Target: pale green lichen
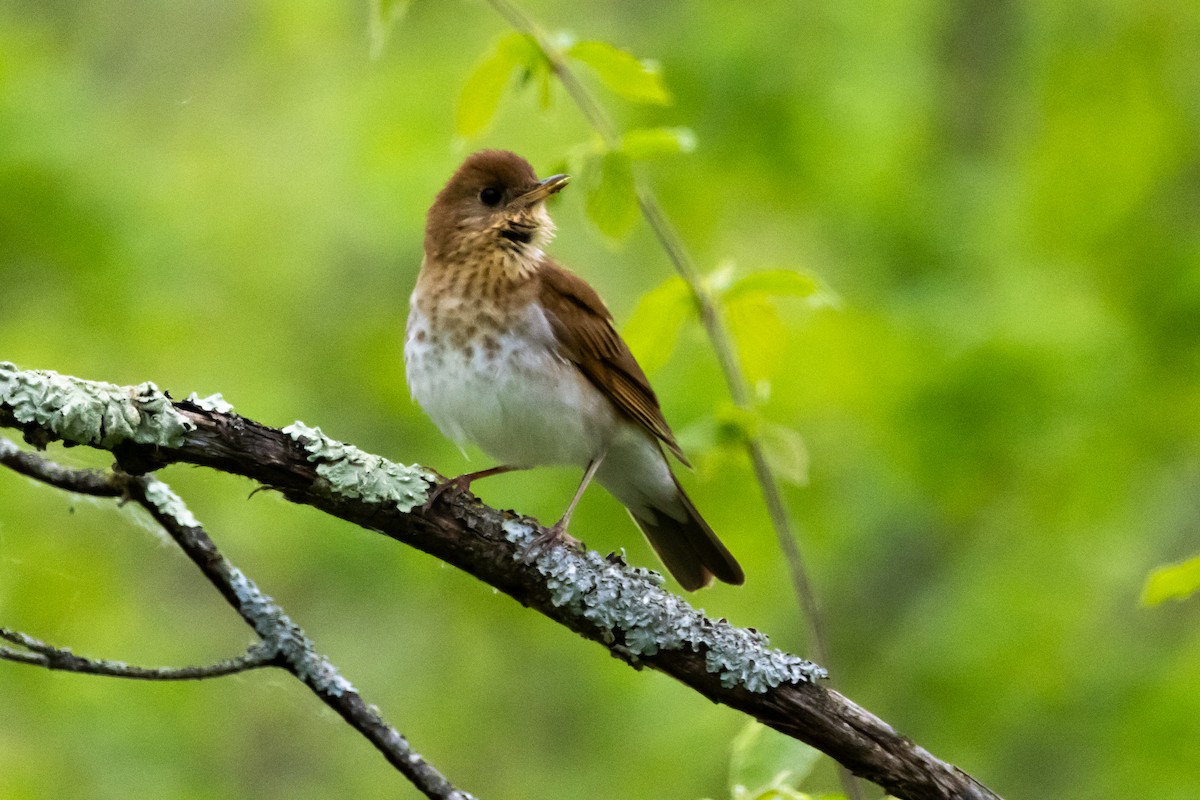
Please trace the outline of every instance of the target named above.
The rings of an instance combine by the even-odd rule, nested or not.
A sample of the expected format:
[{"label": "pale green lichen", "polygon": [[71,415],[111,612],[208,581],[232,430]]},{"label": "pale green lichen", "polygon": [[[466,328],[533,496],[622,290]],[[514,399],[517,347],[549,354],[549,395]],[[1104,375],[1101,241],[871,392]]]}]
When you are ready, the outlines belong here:
[{"label": "pale green lichen", "polygon": [[146,499],[162,514],[169,517],[181,526],[191,528],[200,528],[200,523],[182,499],[163,481],[151,477],[146,480],[145,495]]},{"label": "pale green lichen", "polygon": [[429,488],[436,480],[434,474],[418,465],[405,466],[366,452],[354,446],[334,440],[324,435],[320,428],[308,426],[298,421],[284,428],[283,432],[302,444],[309,454],[308,460],[317,463],[317,473],[326,480],[335,493],[373,503],[392,503],[401,511],[408,512],[426,502]]},{"label": "pale green lichen", "polygon": [[174,408],[169,397],[149,381],[134,387],[84,380],[50,371],[20,370],[12,363],[0,361],[0,403],[8,405],[19,423],[35,423],[66,441],[109,449],[123,442],[175,447],[182,445],[186,433],[194,428],[194,424]]},{"label": "pale green lichen", "polygon": [[[652,656],[661,651],[689,649],[694,652],[704,651],[707,671],[718,674],[724,687],[742,686],[759,694],[779,685],[827,678],[826,670],[811,661],[770,647],[767,636],[755,630],[735,627],[724,619],[713,621],[678,596],[663,589],[664,578],[654,572],[613,563],[595,551],[577,552],[565,546],[544,547],[533,563],[545,578],[554,604],[577,613],[600,628],[609,644],[620,640],[622,650],[632,657]],[[502,525],[507,539],[524,550],[538,534],[532,525],[520,520],[509,520]]]},{"label": "pale green lichen", "polygon": [[352,684],[342,676],[328,660],[316,652],[312,642],[300,627],[294,623],[273,599],[259,590],[256,584],[237,568],[228,564],[228,580],[237,598],[240,611],[269,646],[282,655],[295,670],[298,677],[321,692],[334,696],[341,696],[355,690]]},{"label": "pale green lichen", "polygon": [[234,411],[234,407],[224,399],[221,393],[216,393],[205,397],[201,397],[196,393],[192,392],[185,399],[185,401],[205,410],[229,414]]}]

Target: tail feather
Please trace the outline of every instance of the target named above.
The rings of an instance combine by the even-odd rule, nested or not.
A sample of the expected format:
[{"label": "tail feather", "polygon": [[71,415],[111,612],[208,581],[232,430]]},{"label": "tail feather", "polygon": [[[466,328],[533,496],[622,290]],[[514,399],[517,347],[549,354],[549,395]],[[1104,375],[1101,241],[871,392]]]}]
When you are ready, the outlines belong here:
[{"label": "tail feather", "polygon": [[739,564],[700,515],[676,479],[677,494],[686,512],[686,519],[677,520],[662,510],[639,516],[631,511],[631,515],[667,568],[685,590],[691,591],[710,585],[714,578],[737,586],[744,583],[744,574]]}]

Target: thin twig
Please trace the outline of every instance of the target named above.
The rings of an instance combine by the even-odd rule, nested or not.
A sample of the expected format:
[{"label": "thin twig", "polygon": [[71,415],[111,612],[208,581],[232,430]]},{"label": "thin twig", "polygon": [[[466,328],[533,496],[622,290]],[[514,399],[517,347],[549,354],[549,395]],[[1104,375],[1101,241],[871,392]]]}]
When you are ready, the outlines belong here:
[{"label": "thin twig", "polygon": [[[642,213],[678,272],[691,289],[697,305],[701,322],[709,337],[735,406],[750,411],[752,404],[751,393],[740,364],[739,356],[716,303],[699,274],[680,236],[665,214],[651,189],[638,183],[638,200]],[[787,511],[775,472],[768,462],[760,440],[752,434],[746,434],[746,448],[780,546],[788,563],[788,572],[805,620],[807,624],[815,658],[822,664],[830,664],[829,650],[824,630],[823,617],[816,599],[816,594],[799,546],[799,536]]]},{"label": "thin twig", "polygon": [[408,744],[408,740],[382,719],[378,712],[364,700],[328,659],[316,652],[313,642],[270,597],[260,592],[257,585],[221,554],[212,540],[167,485],[153,476],[132,477],[123,473],[68,468],[16,447],[12,442],[0,436],[0,463],[32,478],[69,491],[96,496],[125,497],[145,508],[262,640],[240,657],[206,667],[164,668],[137,667],[118,662],[82,658],[63,648],[56,648],[20,632],[0,628],[0,637],[24,648],[24,652],[0,646],[0,659],[54,669],[113,677],[164,680],[202,679],[221,676],[265,666],[280,666],[302,682],[382,753],[386,760],[428,797],[437,800],[473,800],[473,796],[457,788]]},{"label": "thin twig", "polygon": [[197,680],[225,676],[268,666],[274,666],[275,653],[260,642],[252,646],[240,656],[203,666],[173,667],[148,667],[132,665],[120,661],[90,658],[77,655],[67,648],[58,648],[22,632],[0,627],[0,637],[19,646],[25,650],[0,647],[0,659],[40,666],[47,669],[111,677],[156,681]]},{"label": "thin twig", "polygon": [[130,496],[148,511],[238,613],[264,640],[275,645],[286,669],[305,684],[326,704],[368,739],[394,767],[428,797],[443,800],[470,800],[471,795],[454,787],[445,777],[410,746],[405,737],[385,722],[373,706],[368,705],[328,659],[316,652],[313,643],[270,597],[262,593],[254,583],[220,553],[203,528],[181,523],[178,515],[171,513],[170,507],[176,498],[172,493],[165,503],[161,498],[165,484],[152,476],[129,479]]}]

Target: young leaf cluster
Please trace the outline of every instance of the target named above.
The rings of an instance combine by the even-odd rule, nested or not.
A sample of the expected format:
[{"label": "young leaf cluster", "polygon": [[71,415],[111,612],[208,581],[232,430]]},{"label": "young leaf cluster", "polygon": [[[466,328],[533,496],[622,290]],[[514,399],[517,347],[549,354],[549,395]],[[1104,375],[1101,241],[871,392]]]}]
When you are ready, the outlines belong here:
[{"label": "young leaf cluster", "polygon": [[[574,41],[567,33],[557,37],[555,53],[548,52],[534,36],[514,31],[498,38],[472,71],[461,90],[455,128],[460,137],[474,137],[485,131],[497,114],[502,100],[512,91],[535,90],[544,109],[552,104],[556,69],[560,59],[583,66],[610,92],[630,102],[665,106],[672,101],[657,63],[640,59],[614,45],[599,41]],[[612,239],[624,238],[636,224],[639,216],[634,167],[636,161],[689,152],[696,146],[694,134],[685,128],[657,127],[629,130],[609,141],[601,137],[572,149],[569,168],[583,191],[588,216],[601,232]]]},{"label": "young leaf cluster", "polygon": [[[724,314],[735,341],[741,362],[761,401],[769,396],[770,381],[782,357],[787,333],[777,304],[783,299],[799,299],[813,306],[834,303],[832,296],[815,276],[794,270],[778,269],[755,272],[736,277],[732,266],[723,266],[705,280],[707,288],[720,313]],[[681,434],[689,446],[703,451],[717,449],[727,452],[743,452],[748,441],[759,440],[769,462],[783,479],[798,486],[807,482],[808,454],[802,438],[795,429],[768,421],[759,409],[744,409],[730,403],[712,416],[695,423]],[[685,326],[698,323],[700,310],[690,287],[679,276],[673,276],[643,296],[624,330],[626,340],[646,370],[652,372],[665,365],[676,349]]]},{"label": "young leaf cluster", "polygon": [[811,795],[801,792],[799,788],[815,767],[821,754],[807,745],[783,735],[756,721],[751,721],[745,725],[731,743],[730,764],[730,787],[732,800],[811,800]]}]

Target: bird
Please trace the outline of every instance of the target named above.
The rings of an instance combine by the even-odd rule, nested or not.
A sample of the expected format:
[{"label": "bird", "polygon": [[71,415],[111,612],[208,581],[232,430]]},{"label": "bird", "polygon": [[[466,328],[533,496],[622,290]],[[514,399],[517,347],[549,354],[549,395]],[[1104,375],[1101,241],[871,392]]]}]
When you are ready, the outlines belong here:
[{"label": "bird", "polygon": [[465,491],[475,479],[550,464],[582,467],[583,478],[563,517],[544,535],[547,539],[571,540],[566,530],[577,503],[593,478],[624,505],[667,569],[686,591],[710,585],[714,578],[737,586],[745,582],[742,568],[705,521],[677,480],[665,451],[690,467],[660,408],[658,399],[596,290],[544,252],[556,232],[545,202],[569,184],[569,176],[561,173],[540,180],[527,159],[506,150],[485,150],[469,155],[437,195],[426,217],[423,259],[411,299],[404,348],[407,381],[412,397],[446,437],[461,445],[472,442],[500,464],[447,480],[432,491],[430,501],[450,487]]}]

